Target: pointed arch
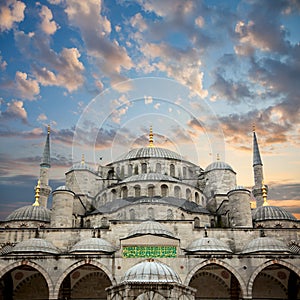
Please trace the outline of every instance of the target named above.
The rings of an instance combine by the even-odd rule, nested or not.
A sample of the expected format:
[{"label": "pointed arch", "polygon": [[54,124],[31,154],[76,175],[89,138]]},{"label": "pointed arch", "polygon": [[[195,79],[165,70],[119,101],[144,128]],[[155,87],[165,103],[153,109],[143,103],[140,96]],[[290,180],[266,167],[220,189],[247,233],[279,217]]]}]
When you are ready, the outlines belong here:
[{"label": "pointed arch", "polygon": [[206,266],[213,264],[219,265],[220,266],[226,269],[234,275],[237,280],[239,284],[241,289],[242,297],[245,297],[247,294],[247,288],[245,283],[242,277],[241,276],[233,267],[226,263],[218,259],[214,258],[213,259],[207,260],[199,264],[195,265],[193,269],[191,269],[186,278],[184,284],[189,286],[189,284],[192,278],[198,271]]},{"label": "pointed arch", "polygon": [[67,276],[69,274],[74,270],[82,266],[86,265],[90,265],[98,268],[106,274],[111,282],[113,283],[111,284],[116,284],[116,282],[111,273],[106,266],[105,266],[97,261],[88,259],[86,259],[75,263],[68,267],[61,275],[55,285],[55,287],[53,293],[54,299],[58,299],[60,288],[64,280]]},{"label": "pointed arch", "polygon": [[259,273],[266,268],[272,265],[276,264],[287,268],[290,270],[291,270],[300,277],[300,269],[295,267],[295,266],[287,262],[275,259],[276,260],[270,260],[258,266],[251,276],[248,282],[247,291],[248,295],[252,295],[252,291],[254,282]]}]

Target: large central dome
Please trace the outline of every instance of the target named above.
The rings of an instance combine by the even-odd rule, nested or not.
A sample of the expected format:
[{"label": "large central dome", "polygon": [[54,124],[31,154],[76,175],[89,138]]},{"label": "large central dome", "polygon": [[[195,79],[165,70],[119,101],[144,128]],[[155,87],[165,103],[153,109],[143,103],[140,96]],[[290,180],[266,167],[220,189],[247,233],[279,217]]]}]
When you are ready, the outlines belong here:
[{"label": "large central dome", "polygon": [[144,147],[142,148],[138,148],[130,150],[129,152],[119,157],[116,161],[130,160],[134,159],[147,158],[163,158],[168,159],[183,160],[183,157],[175,152],[172,151],[164,148],[156,147]]}]

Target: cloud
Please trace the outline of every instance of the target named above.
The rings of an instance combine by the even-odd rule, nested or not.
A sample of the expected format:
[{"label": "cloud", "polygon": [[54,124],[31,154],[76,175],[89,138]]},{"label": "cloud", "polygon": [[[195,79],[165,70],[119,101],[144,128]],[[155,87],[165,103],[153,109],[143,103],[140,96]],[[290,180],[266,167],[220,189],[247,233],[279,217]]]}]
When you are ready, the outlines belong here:
[{"label": "cloud", "polygon": [[4,59],[3,61],[3,57],[1,55],[1,50],[0,53],[0,70],[4,71],[5,70],[7,66],[7,63]]},{"label": "cloud", "polygon": [[23,72],[17,71],[15,77],[15,87],[17,91],[17,94],[23,99],[34,100],[36,97],[40,92],[39,84],[36,80],[29,78],[28,79],[28,74]]},{"label": "cloud", "polygon": [[37,119],[37,121],[40,121],[38,122],[42,121],[46,121],[48,119],[46,115],[43,113],[39,115]]},{"label": "cloud", "polygon": [[23,2],[14,0],[7,0],[0,3],[0,31],[4,31],[9,30],[13,28],[14,23],[18,23],[23,21],[24,19],[24,13],[26,6]]},{"label": "cloud", "polygon": [[110,78],[112,84],[122,81],[126,78],[120,74],[124,68],[128,70],[133,67],[133,63],[127,53],[125,48],[120,46],[116,40],[111,41],[109,38],[111,31],[111,24],[107,17],[102,15],[101,6],[101,1],[95,0],[86,1],[76,0],[68,0],[65,11],[71,24],[72,25],[79,28],[83,39],[86,46],[88,55],[96,60],[96,62],[101,72]]},{"label": "cloud", "polygon": [[54,34],[59,27],[57,23],[53,20],[53,16],[52,12],[47,6],[43,5],[42,6],[39,15],[41,18],[41,22],[40,26],[43,32],[49,35],[50,35]]},{"label": "cloud", "polygon": [[13,100],[12,102],[8,103],[7,104],[7,109],[1,115],[2,118],[7,119],[20,119],[23,123],[27,123],[27,113],[24,107],[23,106],[23,101]]}]

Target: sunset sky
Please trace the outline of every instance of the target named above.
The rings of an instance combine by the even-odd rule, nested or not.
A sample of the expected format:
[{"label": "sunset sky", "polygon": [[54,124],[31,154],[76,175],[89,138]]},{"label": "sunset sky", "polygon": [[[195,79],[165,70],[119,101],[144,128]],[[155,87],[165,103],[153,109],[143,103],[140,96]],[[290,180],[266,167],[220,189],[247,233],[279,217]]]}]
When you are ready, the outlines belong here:
[{"label": "sunset sky", "polygon": [[53,190],[63,183],[64,173],[84,155],[91,166],[108,163],[123,153],[135,147],[147,146],[149,129],[153,125],[155,145],[173,150],[205,169],[218,155],[236,170],[238,185],[253,187],[252,156],[252,128],[255,123],[264,168],[265,183],[269,186],[269,203],[283,207],[300,219],[300,87],[300,2],[296,0],[194,1],[172,0],[88,0],[68,0],[28,1],[4,0],[0,2],[0,87],[0,219],[4,219],[12,210],[34,202],[34,188],[39,175],[39,166],[47,132],[47,125],[51,124],[51,157],[50,184]]}]

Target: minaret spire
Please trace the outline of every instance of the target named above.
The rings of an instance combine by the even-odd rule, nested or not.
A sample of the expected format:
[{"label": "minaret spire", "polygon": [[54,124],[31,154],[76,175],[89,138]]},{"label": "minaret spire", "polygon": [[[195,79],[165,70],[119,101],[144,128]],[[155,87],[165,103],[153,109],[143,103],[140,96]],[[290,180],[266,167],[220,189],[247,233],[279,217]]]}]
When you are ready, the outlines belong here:
[{"label": "minaret spire", "polygon": [[49,168],[51,167],[50,160],[50,125],[48,125],[47,131],[47,135],[46,142],[44,147],[43,156],[40,165],[40,167],[45,167]]},{"label": "minaret spire", "polygon": [[40,165],[39,189],[39,205],[42,206],[47,207],[47,201],[52,189],[49,185],[49,169],[51,168],[50,159],[50,125],[48,125],[47,130],[47,135],[42,158]]},{"label": "minaret spire", "polygon": [[154,147],[153,138],[153,133],[152,126],[150,126],[149,139],[149,143],[148,147]]},{"label": "minaret spire", "polygon": [[267,188],[268,187],[263,184],[264,179],[263,174],[263,166],[261,158],[257,139],[255,130],[255,126],[253,126],[253,162],[254,182],[254,186],[252,191],[254,196],[256,200],[256,206],[259,207],[263,205],[265,201],[264,201],[266,194]]}]

